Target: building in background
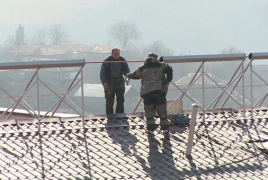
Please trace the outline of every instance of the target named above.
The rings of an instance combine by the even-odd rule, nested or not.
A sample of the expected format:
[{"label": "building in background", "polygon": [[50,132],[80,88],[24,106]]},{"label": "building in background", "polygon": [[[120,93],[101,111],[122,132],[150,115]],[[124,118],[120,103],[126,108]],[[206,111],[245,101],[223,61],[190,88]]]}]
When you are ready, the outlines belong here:
[{"label": "building in background", "polygon": [[[84,84],[84,109],[86,113],[93,114],[105,114],[105,103],[104,90],[102,84]],[[127,87],[126,85],[125,96],[125,102],[124,106],[125,108],[125,112],[133,112],[134,109],[138,102],[140,98],[139,93],[132,85],[128,85]],[[75,93],[71,99],[75,104],[79,104],[79,101],[81,101],[81,86]]]}]

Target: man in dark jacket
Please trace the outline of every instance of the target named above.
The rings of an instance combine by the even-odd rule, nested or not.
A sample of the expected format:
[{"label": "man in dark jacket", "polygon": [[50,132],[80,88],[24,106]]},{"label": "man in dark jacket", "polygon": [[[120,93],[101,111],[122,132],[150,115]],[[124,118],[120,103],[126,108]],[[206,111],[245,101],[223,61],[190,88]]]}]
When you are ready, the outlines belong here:
[{"label": "man in dark jacket", "polygon": [[125,75],[130,72],[128,65],[126,61],[123,57],[120,56],[120,49],[116,48],[115,47],[112,51],[111,56],[107,57],[104,61],[101,67],[100,73],[100,77],[104,90],[106,101],[106,114],[114,114],[114,110],[113,108],[115,96],[116,94],[116,102],[117,100],[116,109],[116,113],[124,113],[124,103],[125,85],[125,81],[123,75]]},{"label": "man in dark jacket", "polygon": [[169,136],[169,122],[167,118],[167,107],[166,96],[168,89],[169,82],[171,82],[173,77],[173,72],[172,68],[167,64],[163,62],[159,62],[157,59],[157,55],[153,53],[150,53],[145,61],[143,65],[142,65],[135,71],[127,74],[126,77],[133,79],[141,79],[141,84],[140,95],[143,99],[146,119],[147,129],[148,134],[153,135],[156,128],[154,117],[155,115],[156,110],[160,119],[160,125],[164,135],[167,139]]}]

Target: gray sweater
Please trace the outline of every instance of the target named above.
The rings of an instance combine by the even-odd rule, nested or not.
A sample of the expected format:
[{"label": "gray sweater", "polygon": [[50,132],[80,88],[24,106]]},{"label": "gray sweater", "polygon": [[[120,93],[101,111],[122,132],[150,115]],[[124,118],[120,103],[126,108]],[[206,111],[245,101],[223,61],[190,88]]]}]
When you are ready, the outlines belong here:
[{"label": "gray sweater", "polygon": [[105,64],[104,62],[101,67],[100,74],[100,78],[102,83],[106,83],[108,78],[115,78],[122,77],[123,73],[125,75],[130,72],[127,62],[111,63],[106,63],[108,61],[127,61],[122,57],[120,56],[118,60],[115,60],[111,55],[104,60]]}]

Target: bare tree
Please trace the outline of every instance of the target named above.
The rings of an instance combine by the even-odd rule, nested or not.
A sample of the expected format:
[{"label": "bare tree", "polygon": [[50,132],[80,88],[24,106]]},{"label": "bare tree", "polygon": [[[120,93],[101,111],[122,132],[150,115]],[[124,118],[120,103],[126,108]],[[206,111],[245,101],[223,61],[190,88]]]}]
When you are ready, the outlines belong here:
[{"label": "bare tree", "polygon": [[233,46],[229,46],[229,48],[227,49],[222,50],[221,53],[224,54],[230,54],[237,53],[241,53],[241,51],[237,49],[237,48]]},{"label": "bare tree", "polygon": [[35,33],[34,38],[34,42],[37,44],[46,44],[47,42],[47,38],[46,36],[47,32],[46,28],[42,28],[38,29]]},{"label": "bare tree", "polygon": [[9,35],[5,41],[4,44],[4,48],[7,50],[13,50],[17,48],[17,43],[16,39],[14,35]]},{"label": "bare tree", "polygon": [[160,41],[156,41],[149,45],[148,49],[146,50],[149,52],[153,52],[162,56],[163,55],[173,55],[173,51],[169,48],[166,47],[163,42],[159,40]]},{"label": "bare tree", "polygon": [[142,59],[146,58],[149,53],[152,52],[153,52],[159,55],[160,56],[173,55],[173,50],[169,48],[166,47],[163,42],[159,40],[160,41],[156,41],[150,44],[145,46],[141,46],[133,45],[128,46],[128,52],[126,57],[129,59]]},{"label": "bare tree", "polygon": [[113,39],[114,40],[121,45],[122,48],[126,48],[126,47],[131,41],[138,40],[140,36],[140,33],[138,29],[136,24],[132,22],[124,21],[119,21],[110,26],[109,33],[109,37],[110,35]]},{"label": "bare tree", "polygon": [[48,33],[48,35],[53,44],[57,44],[62,43],[67,41],[68,36],[66,32],[64,31],[63,26],[62,24],[55,24],[53,25],[52,25]]}]

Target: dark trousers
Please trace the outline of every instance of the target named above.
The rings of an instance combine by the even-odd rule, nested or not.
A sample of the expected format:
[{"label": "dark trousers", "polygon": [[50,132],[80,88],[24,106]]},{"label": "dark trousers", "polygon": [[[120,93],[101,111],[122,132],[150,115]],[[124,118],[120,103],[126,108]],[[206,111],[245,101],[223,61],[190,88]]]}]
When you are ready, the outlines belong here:
[{"label": "dark trousers", "polygon": [[143,96],[144,107],[146,120],[147,125],[147,129],[153,131],[156,129],[155,120],[154,121],[155,112],[157,112],[159,119],[160,117],[160,122],[161,130],[169,130],[169,122],[167,119],[167,109],[166,94],[161,92],[153,92]]},{"label": "dark trousers", "polygon": [[116,96],[116,113],[124,113],[124,102],[125,86],[125,82],[123,77],[118,77],[120,78],[109,78],[108,81],[108,89],[103,91],[105,92],[106,103],[106,114],[114,114],[114,110],[113,108],[115,96]]}]

